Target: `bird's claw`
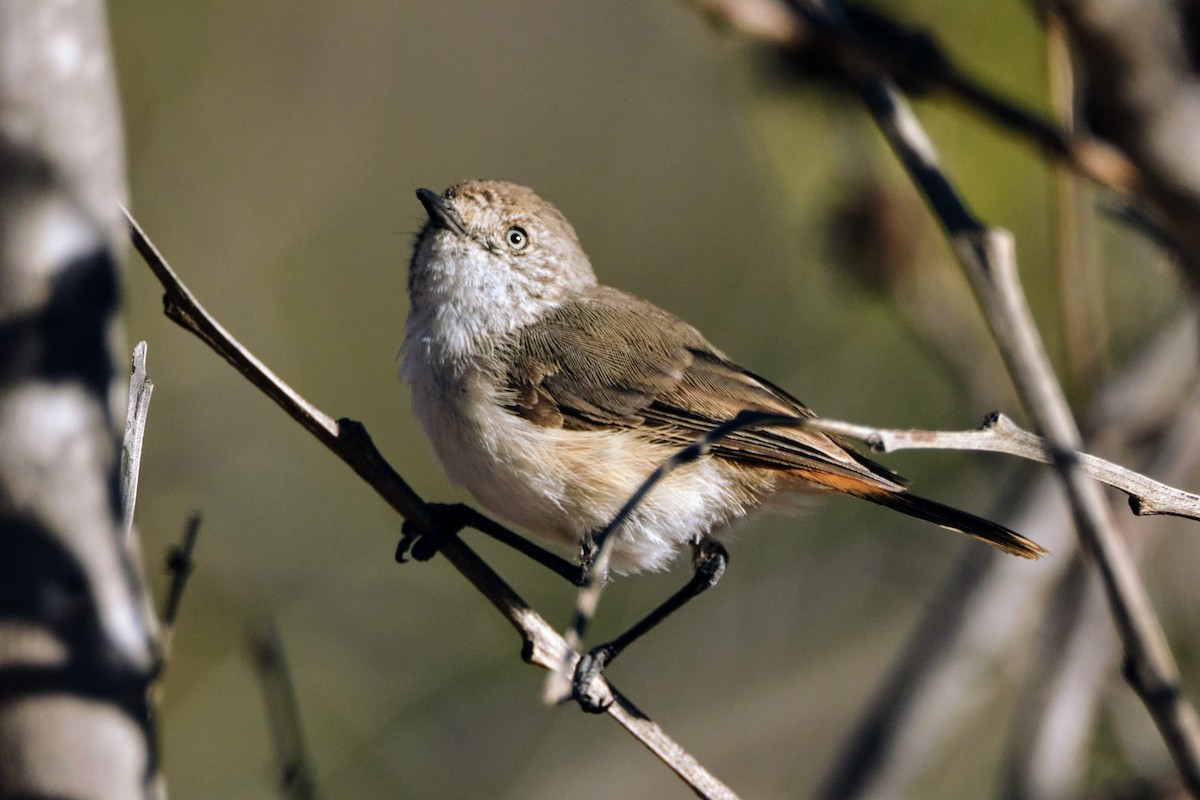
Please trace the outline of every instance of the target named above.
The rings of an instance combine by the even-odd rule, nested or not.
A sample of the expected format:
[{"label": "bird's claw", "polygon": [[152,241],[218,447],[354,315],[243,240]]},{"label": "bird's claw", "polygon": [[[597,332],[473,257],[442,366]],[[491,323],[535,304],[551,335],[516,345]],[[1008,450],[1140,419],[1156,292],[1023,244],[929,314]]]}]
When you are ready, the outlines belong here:
[{"label": "bird's claw", "polygon": [[582,655],[576,665],[572,681],[572,697],[585,712],[595,714],[604,713],[613,702],[612,697],[603,702],[593,695],[590,688],[593,679],[601,675],[612,655],[610,649],[605,645],[601,645]]},{"label": "bird's claw", "polygon": [[397,546],[395,560],[399,563],[407,563],[409,554],[417,561],[427,561],[437,554],[446,540],[457,533],[465,524],[462,505],[456,504],[445,504],[432,503],[427,506],[434,523],[431,528],[423,526],[413,520],[405,520],[402,526],[402,536]]}]

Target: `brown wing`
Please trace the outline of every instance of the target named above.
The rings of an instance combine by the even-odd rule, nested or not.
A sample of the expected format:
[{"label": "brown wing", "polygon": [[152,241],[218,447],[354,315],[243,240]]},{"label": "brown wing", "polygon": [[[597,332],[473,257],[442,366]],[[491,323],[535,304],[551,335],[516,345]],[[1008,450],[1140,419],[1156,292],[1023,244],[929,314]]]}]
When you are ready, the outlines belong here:
[{"label": "brown wing", "polygon": [[[625,428],[650,439],[682,447],[745,410],[810,417],[813,412],[783,390],[731,363],[694,329],[653,305],[601,286],[515,335],[513,363],[508,375],[509,409],[540,426],[584,430]],[[775,428],[739,430],[715,445],[711,451],[718,457],[745,464],[788,471],[803,486],[817,486],[845,492],[980,539],[1011,554],[1036,559],[1045,552],[1039,545],[996,523],[905,492],[900,478],[832,438],[814,431]]]},{"label": "brown wing", "polygon": [[[599,287],[591,293],[556,310],[538,324],[516,333],[515,356],[508,378],[513,398],[509,409],[541,426],[586,430],[622,427],[667,444],[684,446],[745,410],[810,417],[813,412],[781,389],[731,363],[693,328],[657,307],[607,287]],[[731,434],[711,450],[716,456],[759,466],[850,478],[880,489],[900,489],[899,478],[822,433],[792,429],[749,429]]]}]

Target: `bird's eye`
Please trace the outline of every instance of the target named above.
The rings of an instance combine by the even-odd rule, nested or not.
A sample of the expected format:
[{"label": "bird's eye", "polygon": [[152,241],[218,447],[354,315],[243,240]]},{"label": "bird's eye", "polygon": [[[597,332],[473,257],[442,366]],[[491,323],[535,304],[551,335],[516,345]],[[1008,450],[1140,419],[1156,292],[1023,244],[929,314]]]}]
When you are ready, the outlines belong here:
[{"label": "bird's eye", "polygon": [[529,239],[525,230],[517,225],[508,229],[505,235],[505,241],[512,249],[518,251],[523,249],[528,245]]}]

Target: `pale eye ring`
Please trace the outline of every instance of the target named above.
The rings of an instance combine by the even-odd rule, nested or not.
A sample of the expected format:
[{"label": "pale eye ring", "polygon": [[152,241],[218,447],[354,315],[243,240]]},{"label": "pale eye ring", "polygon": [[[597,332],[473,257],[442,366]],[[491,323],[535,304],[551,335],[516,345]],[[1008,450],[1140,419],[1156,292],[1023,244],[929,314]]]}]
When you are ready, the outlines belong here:
[{"label": "pale eye ring", "polygon": [[529,241],[528,235],[524,229],[518,226],[513,226],[508,229],[505,234],[505,240],[509,247],[517,251],[523,250],[528,245]]}]

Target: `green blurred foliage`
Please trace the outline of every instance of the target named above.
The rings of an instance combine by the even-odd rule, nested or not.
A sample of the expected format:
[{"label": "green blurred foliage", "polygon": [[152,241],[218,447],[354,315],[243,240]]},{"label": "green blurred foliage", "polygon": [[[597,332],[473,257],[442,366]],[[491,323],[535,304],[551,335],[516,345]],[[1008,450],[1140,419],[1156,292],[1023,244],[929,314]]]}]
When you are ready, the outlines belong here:
[{"label": "green blurred foliage", "polygon": [[[642,295],[698,324],[720,348],[832,417],[893,426],[967,428],[992,408],[1019,413],[1008,393],[981,402],[958,395],[944,365],[913,338],[888,298],[849,279],[827,247],[830,216],[855,180],[867,175],[919,204],[857,104],[827,89],[782,85],[756,47],[719,35],[680,3],[289,1],[165,3],[121,0],[109,8],[125,111],[134,212],[186,282],[230,331],[326,413],[363,420],[396,468],[429,500],[467,499],[449,486],[412,418],[394,366],[408,302],[404,291],[411,239],[423,216],[412,190],[479,176],[529,183],[573,220],[602,280]],[[162,557],[194,509],[204,514],[196,573],[186,596],[166,682],[162,747],[174,799],[272,797],[271,748],[244,636],[249,619],[275,616],[286,644],[322,795],[329,798],[690,796],[668,772],[607,721],[539,705],[541,674],[522,665],[511,629],[443,562],[396,566],[391,557],[401,522],[343,466],[208,350],[161,317],[158,286],[138,261],[130,260],[128,306],[130,340],[148,339],[154,385],[137,517],[155,596],[163,597]],[[835,500],[793,516],[755,518],[732,535],[732,567],[719,587],[617,662],[610,676],[714,772],[749,797],[795,797],[815,785],[947,569],[971,543],[867,505]],[[1050,173],[1035,153],[958,108],[932,99],[917,105],[951,171],[982,218],[1016,232],[1020,259],[1049,341],[1056,342]],[[973,72],[1024,103],[1044,107],[1042,36],[1024,5],[924,0],[890,6],[905,18],[930,26]],[[1170,280],[1155,270],[1149,247],[1106,225],[1122,313],[1113,320],[1119,347],[1128,352],[1173,307]],[[1013,470],[997,459],[926,452],[890,460],[925,493],[985,513]],[[949,760],[928,797],[987,797],[1004,736],[999,725]],[[618,580],[607,593],[595,636],[615,632],[686,579],[685,562],[670,574]],[[517,557],[483,541],[478,547],[555,626],[568,620],[572,591]],[[955,269],[932,221],[915,205],[927,270]],[[961,289],[946,301],[970,304]]]}]

